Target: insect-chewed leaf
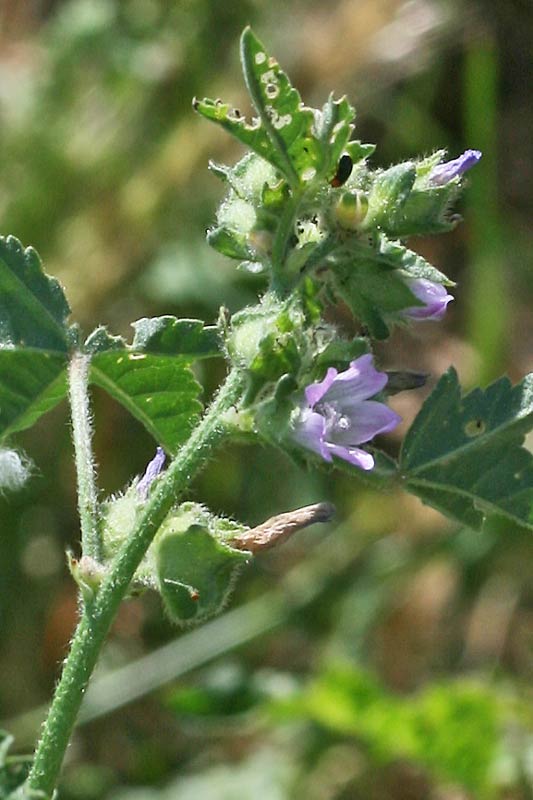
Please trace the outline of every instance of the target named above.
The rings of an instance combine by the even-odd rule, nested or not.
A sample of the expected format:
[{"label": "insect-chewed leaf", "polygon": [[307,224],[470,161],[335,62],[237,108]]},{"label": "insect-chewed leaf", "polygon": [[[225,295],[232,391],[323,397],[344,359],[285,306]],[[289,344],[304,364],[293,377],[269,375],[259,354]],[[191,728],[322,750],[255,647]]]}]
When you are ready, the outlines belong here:
[{"label": "insect-chewed leaf", "polygon": [[205,118],[217,123],[224,128],[236,138],[256,153],[274,164],[278,169],[283,170],[275,155],[272,151],[272,145],[268,136],[259,119],[253,121],[250,125],[238,110],[219,100],[212,100],[207,97],[202,100],[195,99],[193,103],[194,109]]},{"label": "insect-chewed leaf", "polygon": [[36,251],[30,247],[24,249],[19,241],[14,236],[0,237],[0,348],[14,348],[19,346],[43,349],[66,354],[69,344],[68,328],[66,322],[70,309],[64,294],[57,280],[46,275],[43,270],[41,261]]},{"label": "insect-chewed leaf", "polygon": [[205,527],[195,524],[183,531],[178,523],[177,529],[173,530],[173,522],[171,517],[161,529],[156,547],[156,559],[159,588],[166,611],[171,620],[179,624],[186,625],[194,624],[218,613],[224,606],[233,587],[234,582],[242,567],[250,557],[248,553],[232,549],[215,538]]},{"label": "insect-chewed leaf", "polygon": [[271,153],[262,155],[276,165],[285,176],[290,185],[295,186],[301,181],[305,182],[314,178],[322,165],[321,149],[313,130],[315,119],[313,111],[302,104],[301,97],[275,59],[269,56],[261,42],[256,38],[250,28],[245,28],[241,40],[241,58],[246,83],[255,107],[271,144]]},{"label": "insect-chewed leaf", "polygon": [[[194,108],[205,117],[219,124],[271,165],[284,177],[289,185],[294,189],[319,177],[332,177],[343,150],[347,147],[352,129],[353,109],[346,99],[334,100],[331,95],[322,111],[316,111],[303,105],[300,95],[275,59],[270,56],[248,27],[243,33],[241,41],[241,58],[245,80],[258,116],[251,124],[236,110],[224,103],[207,99],[194,101]],[[232,175],[227,171],[215,166],[215,171],[232,185]]]},{"label": "insect-chewed leaf", "polygon": [[483,390],[477,389],[463,397],[455,370],[451,369],[443,376],[417,416],[404,441],[400,464],[407,488],[426,502],[457,521],[475,528],[481,527],[487,514],[503,515],[528,528],[533,528],[533,455],[521,446],[525,434],[533,428],[533,374],[527,375],[521,383],[512,388],[508,378],[502,378]]},{"label": "insect-chewed leaf", "polygon": [[93,355],[97,353],[120,350],[125,349],[126,343],[123,337],[111,334],[109,332],[105,326],[97,326],[87,338],[84,344],[84,351]]}]

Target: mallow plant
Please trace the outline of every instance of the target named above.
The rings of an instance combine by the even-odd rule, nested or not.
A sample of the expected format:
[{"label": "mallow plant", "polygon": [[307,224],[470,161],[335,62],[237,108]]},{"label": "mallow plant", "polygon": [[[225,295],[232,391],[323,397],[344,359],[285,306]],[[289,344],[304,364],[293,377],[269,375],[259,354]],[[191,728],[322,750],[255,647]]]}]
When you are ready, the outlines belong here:
[{"label": "mallow plant", "polygon": [[[479,530],[492,514],[533,529],[533,457],[523,446],[524,435],[533,427],[533,374],[514,387],[505,376],[486,388],[463,393],[453,367],[441,376],[404,438],[398,461],[376,448],[375,437],[393,430],[401,419],[387,404],[392,393],[417,389],[425,377],[406,371],[384,372],[373,352],[374,342],[386,340],[394,327],[441,321],[454,297],[454,283],[405,244],[409,237],[448,231],[457,220],[449,211],[462,186],[463,176],[482,156],[474,149],[448,160],[444,150],[383,169],[371,166],[374,146],[354,139],[354,110],[347,99],[330,96],[320,110],[307,107],[285,73],[249,28],[241,39],[241,65],[256,115],[252,120],[221,100],[193,100],[194,110],[238,139],[248,150],[233,167],[210,163],[211,172],[224,183],[226,194],[206,239],[214,249],[235,261],[236,268],[264,274],[264,290],[256,304],[231,315],[222,307],[216,324],[164,316],[134,321],[131,343],[100,326],[86,336],[69,318],[70,309],[59,283],[44,272],[37,253],[10,236],[0,239],[0,483],[4,491],[17,489],[32,477],[29,462],[12,440],[68,394],[77,477],[82,550],[69,556],[70,571],[79,588],[79,621],[28,773],[13,775],[6,734],[0,754],[3,797],[50,798],[54,794],[64,756],[88,682],[120,603],[138,591],[159,592],[166,614],[180,626],[196,625],[222,609],[241,569],[263,549],[277,544],[298,528],[331,518],[333,509],[326,502],[280,514],[256,528],[213,514],[207,507],[180,498],[214,451],[233,439],[276,447],[308,469],[341,469],[384,490],[398,484],[458,523]],[[91,385],[97,385],[125,406],[154,437],[155,457],[119,496],[105,498],[99,493],[92,450]],[[207,409],[201,410],[199,385],[191,368],[196,359],[225,359],[227,376]],[[349,336],[331,322],[330,307],[342,301],[355,317],[360,335]]]}]

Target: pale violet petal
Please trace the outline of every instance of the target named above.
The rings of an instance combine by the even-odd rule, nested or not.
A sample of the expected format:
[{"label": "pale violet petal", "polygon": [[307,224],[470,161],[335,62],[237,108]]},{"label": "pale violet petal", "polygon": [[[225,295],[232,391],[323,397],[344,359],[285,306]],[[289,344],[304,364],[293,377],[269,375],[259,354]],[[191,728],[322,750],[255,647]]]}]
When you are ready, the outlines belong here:
[{"label": "pale violet petal", "polygon": [[326,437],[329,442],[345,446],[352,446],[369,441],[377,435],[391,431],[401,422],[401,417],[386,405],[375,401],[365,401],[358,404],[351,409],[351,413],[344,418],[350,424],[344,427],[338,424],[334,426],[332,430],[328,430]]},{"label": "pale violet petal", "polygon": [[141,498],[146,499],[151,485],[155,479],[160,473],[165,463],[166,457],[164,450],[158,446],[154,458],[149,463],[144,474],[137,485],[137,491],[141,497]]},{"label": "pale violet petal", "polygon": [[406,282],[413,293],[425,305],[411,307],[404,310],[403,315],[416,320],[420,320],[439,321],[445,314],[448,303],[454,299],[452,295],[448,294],[446,288],[441,284],[421,278],[419,279],[411,279]]},{"label": "pale violet petal", "polygon": [[325,445],[324,440],[326,423],[324,417],[304,407],[300,412],[297,417],[293,422],[291,435],[294,441],[305,448],[315,452],[327,461],[332,461],[331,457]]},{"label": "pale violet petal", "polygon": [[482,156],[481,150],[468,149],[457,158],[434,167],[429,176],[429,183],[435,186],[441,186],[458,177],[478,163]]},{"label": "pale violet petal", "polygon": [[371,454],[360,448],[351,447],[351,448],[344,447],[328,443],[327,447],[331,454],[336,456],[365,471],[371,470],[374,466],[374,459]]},{"label": "pale violet petal", "polygon": [[308,403],[312,407],[318,403],[337,378],[338,372],[334,367],[329,367],[325,377],[321,382],[313,383],[306,387],[305,392],[305,396]]},{"label": "pale violet petal", "polygon": [[349,368],[337,376],[330,387],[322,398],[324,402],[337,404],[343,409],[347,401],[351,406],[356,402],[372,397],[383,389],[387,382],[387,375],[374,369],[373,354],[366,354],[351,362]]}]

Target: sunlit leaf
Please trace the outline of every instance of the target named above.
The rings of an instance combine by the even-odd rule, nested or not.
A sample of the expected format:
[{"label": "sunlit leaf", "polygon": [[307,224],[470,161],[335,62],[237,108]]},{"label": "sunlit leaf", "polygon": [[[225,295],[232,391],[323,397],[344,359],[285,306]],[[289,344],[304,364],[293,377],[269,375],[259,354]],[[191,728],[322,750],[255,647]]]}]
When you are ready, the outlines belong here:
[{"label": "sunlit leaf", "polygon": [[476,389],[463,397],[455,370],[450,369],[442,378],[423,406],[404,440],[400,464],[408,490],[453,519],[476,528],[481,527],[487,514],[504,515],[525,526],[533,529],[533,455],[521,446],[525,434],[533,428],[533,374],[527,375],[521,383],[512,388],[509,378],[501,378],[484,390]]},{"label": "sunlit leaf", "polygon": [[0,236],[0,348],[12,348],[18,346],[30,347],[66,353],[69,344],[68,329],[66,321],[71,309],[57,280],[46,275],[37,252],[31,247],[24,249],[18,240],[11,235],[6,238]]},{"label": "sunlit leaf", "polygon": [[[347,146],[353,127],[351,123],[354,115],[354,110],[346,99],[334,100],[331,95],[322,111],[316,113],[302,103],[301,97],[275,59],[267,53],[264,47],[248,27],[241,37],[241,59],[245,80],[258,116],[250,124],[237,110],[222,102],[205,99],[194,103],[195,109],[205,117],[221,125],[244,144],[275,167],[294,190],[318,177],[333,177],[340,156]],[[231,182],[231,177],[226,170],[214,167],[218,175]]]},{"label": "sunlit leaf", "polygon": [[221,355],[221,347],[219,331],[216,326],[205,326],[202,321],[193,319],[179,319],[168,315],[154,318],[143,318],[131,324],[135,331],[131,349],[136,352],[161,355],[170,355],[183,358],[189,361]]},{"label": "sunlit leaf", "polygon": [[91,380],[105,390],[137,418],[159,443],[170,453],[174,453],[182,442],[186,440],[197,421],[202,407],[199,401],[200,387],[188,365],[173,356],[153,355],[137,352],[117,351],[97,354],[91,362]]}]

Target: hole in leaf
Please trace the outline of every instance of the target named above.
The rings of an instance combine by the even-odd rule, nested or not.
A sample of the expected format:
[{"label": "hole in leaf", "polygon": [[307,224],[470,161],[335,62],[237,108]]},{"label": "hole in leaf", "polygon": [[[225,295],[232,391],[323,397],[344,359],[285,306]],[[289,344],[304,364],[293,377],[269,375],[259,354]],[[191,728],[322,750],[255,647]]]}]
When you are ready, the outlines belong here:
[{"label": "hole in leaf", "polygon": [[469,437],[473,438],[485,432],[486,427],[484,421],[481,419],[474,419],[467,422],[464,428],[465,434]]}]

